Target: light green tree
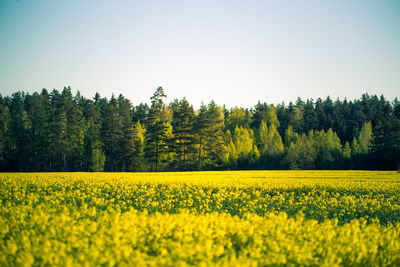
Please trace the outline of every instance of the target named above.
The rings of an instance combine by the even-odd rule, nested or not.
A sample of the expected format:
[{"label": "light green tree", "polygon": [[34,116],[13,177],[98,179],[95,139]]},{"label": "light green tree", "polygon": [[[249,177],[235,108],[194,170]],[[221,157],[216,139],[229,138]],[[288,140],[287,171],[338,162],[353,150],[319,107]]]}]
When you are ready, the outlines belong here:
[{"label": "light green tree", "polygon": [[93,144],[92,142],[93,147],[91,155],[90,168],[92,171],[96,172],[100,172],[104,170],[104,165],[106,158],[106,157],[102,149],[101,150],[101,145],[99,140],[96,140]]},{"label": "light green tree", "polygon": [[259,152],[256,145],[254,141],[254,134],[252,130],[241,127],[236,127],[234,133],[233,137],[234,151],[233,158],[237,159],[240,155],[244,157],[254,155],[259,158]]},{"label": "light green tree", "polygon": [[299,137],[299,135],[295,132],[294,132],[293,128],[289,123],[288,127],[285,132],[285,146],[288,147],[289,147],[291,143],[296,143]]},{"label": "light green tree", "polygon": [[361,129],[358,139],[359,146],[360,148],[359,152],[363,154],[369,153],[372,140],[372,127],[371,122],[368,122],[364,123]]},{"label": "light green tree", "polygon": [[281,136],[279,134],[275,125],[276,124],[271,124],[268,131],[268,139],[266,153],[271,156],[275,156],[280,155],[284,152],[284,149]]}]

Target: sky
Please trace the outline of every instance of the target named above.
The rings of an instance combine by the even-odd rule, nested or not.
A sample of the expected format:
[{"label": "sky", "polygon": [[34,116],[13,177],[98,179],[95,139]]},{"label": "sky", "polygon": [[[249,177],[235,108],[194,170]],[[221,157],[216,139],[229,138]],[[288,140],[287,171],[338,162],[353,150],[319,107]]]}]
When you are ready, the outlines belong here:
[{"label": "sky", "polygon": [[389,100],[400,97],[400,1],[376,0],[346,0],[238,1],[232,0],[222,1],[167,1],[52,0],[0,0],[0,93],[5,96],[20,90],[31,93],[44,88],[62,90],[64,86],[71,86],[74,93],[78,90],[87,98],[93,98],[96,92],[105,97],[122,94],[136,105],[142,102],[150,103],[149,99],[158,86],[162,86],[168,96],[167,102],[185,97],[195,107],[213,100],[218,104],[228,106],[253,107],[258,101],[277,104],[283,102],[296,101],[297,97],[315,99],[328,97],[352,100],[360,98],[363,93],[383,95]]}]

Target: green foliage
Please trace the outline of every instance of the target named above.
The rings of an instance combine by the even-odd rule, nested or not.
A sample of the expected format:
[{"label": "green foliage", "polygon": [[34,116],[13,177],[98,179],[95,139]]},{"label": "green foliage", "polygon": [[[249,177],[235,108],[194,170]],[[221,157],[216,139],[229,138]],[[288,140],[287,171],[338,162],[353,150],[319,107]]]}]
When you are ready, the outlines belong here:
[{"label": "green foliage", "polygon": [[236,159],[240,156],[244,157],[254,155],[259,156],[259,152],[256,145],[255,144],[253,131],[242,127],[236,127],[234,133],[233,137],[234,151],[235,152],[232,156]]},{"label": "green foliage", "polygon": [[193,127],[194,121],[195,116],[193,107],[189,105],[188,101],[185,98],[175,104],[177,105],[173,108],[172,107],[173,112],[172,123],[171,122],[173,137],[171,140],[171,150],[176,154],[176,158],[173,163],[174,167],[179,170],[183,170],[188,169],[193,166],[195,159],[195,135]]},{"label": "green foliage", "polygon": [[278,132],[274,124],[271,124],[268,131],[268,139],[266,147],[264,151],[270,156],[276,156],[281,155],[284,151],[284,149],[281,137]]},{"label": "green foliage", "polygon": [[98,148],[93,148],[92,152],[91,165],[90,167],[92,171],[96,172],[100,172],[104,170],[104,165],[106,157],[102,149]]},{"label": "green foliage", "polygon": [[315,133],[310,132],[310,136],[314,139],[314,146],[317,153],[317,156],[315,164],[317,169],[328,169],[339,168],[336,165],[342,153],[340,140],[337,135],[337,134],[332,131],[332,129],[330,129],[326,132],[323,130],[319,132],[318,131],[314,132]]},{"label": "green foliage", "polygon": [[346,142],[344,147],[343,150],[343,157],[344,159],[349,160],[351,157],[351,148],[349,144],[349,142]]},{"label": "green foliage", "polygon": [[359,153],[366,154],[369,152],[372,141],[372,127],[371,122],[367,122],[365,123],[364,123],[359,134],[358,140],[359,146]]},{"label": "green foliage", "polygon": [[296,143],[291,143],[289,147],[285,156],[285,161],[288,165],[289,169],[315,169],[315,161],[317,157],[317,152],[312,139],[304,134],[302,134],[299,138]]},{"label": "green foliage", "polygon": [[330,98],[304,101],[299,97],[295,103],[272,105],[260,102],[252,109],[236,107],[229,110],[212,101],[207,105],[203,104],[196,111],[186,99],[172,101],[168,106],[164,102],[166,95],[162,87],[157,88],[151,99],[151,106],[141,103],[135,107],[121,95],[108,100],[97,93],[92,100],[84,98],[78,91],[73,97],[71,87],[65,87],[61,93],[55,89],[49,94],[44,88],[41,93],[26,94],[22,92],[15,93],[10,97],[0,97],[0,171],[93,171],[93,159],[105,154],[104,171],[134,171],[240,169],[264,169],[295,168],[328,169],[337,168],[374,169],[396,169],[400,161],[400,137],[399,102],[396,98],[392,103],[380,97],[364,94],[358,101],[337,100],[333,102]]},{"label": "green foliage", "polygon": [[285,146],[289,147],[291,143],[296,143],[299,137],[299,135],[295,132],[294,132],[293,128],[289,123],[288,127],[285,132]]},{"label": "green foliage", "polygon": [[269,126],[273,124],[278,128],[279,128],[280,124],[276,114],[276,110],[274,106],[275,105],[267,105],[266,103],[262,103],[258,102],[259,103],[255,106],[255,110],[253,115],[252,126],[254,128],[258,128],[262,121],[264,120],[267,124]]},{"label": "green foliage", "polygon": [[121,121],[121,136],[118,142],[119,146],[119,152],[121,160],[120,171],[134,171],[135,145],[135,134],[132,119],[131,112],[132,106],[129,100],[125,99],[121,94],[118,99],[118,115]]},{"label": "green foliage", "polygon": [[102,141],[104,144],[104,150],[106,157],[106,168],[112,171],[116,171],[120,165],[122,158],[119,153],[119,145],[123,135],[122,130],[122,122],[119,116],[118,103],[117,99],[113,96],[107,104],[107,101],[103,111]]},{"label": "green foliage", "polygon": [[144,151],[145,145],[145,134],[146,130],[141,125],[140,121],[137,121],[135,125],[133,133],[134,137],[133,136],[135,149],[133,156],[133,161],[134,169],[137,170],[141,171],[145,170],[145,155]]},{"label": "green foliage", "polygon": [[167,158],[169,137],[171,137],[169,133],[169,122],[166,121],[166,108],[163,100],[166,96],[163,90],[160,86],[156,91],[151,98],[152,104],[147,118],[146,141],[145,154],[148,161],[153,164],[153,170],[158,171],[161,164],[166,163],[163,161]]},{"label": "green foliage", "polygon": [[251,123],[252,117],[252,115],[250,111],[246,109],[237,107],[233,107],[230,111],[225,123],[226,129],[230,129],[228,130],[233,131],[238,126],[240,126],[244,128],[249,128]]},{"label": "green foliage", "polygon": [[198,170],[205,168],[210,169],[219,169],[228,162],[228,154],[225,141],[224,124],[224,114],[222,108],[211,101],[206,107],[203,103],[201,106],[194,127],[195,136],[197,145],[198,159]]}]

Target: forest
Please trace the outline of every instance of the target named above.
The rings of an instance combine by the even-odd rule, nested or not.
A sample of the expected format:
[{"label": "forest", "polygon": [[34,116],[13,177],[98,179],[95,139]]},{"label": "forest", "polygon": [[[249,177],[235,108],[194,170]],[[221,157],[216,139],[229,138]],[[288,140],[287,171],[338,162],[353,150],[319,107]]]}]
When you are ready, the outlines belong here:
[{"label": "forest", "polygon": [[151,104],[143,103],[136,106],[122,95],[108,99],[96,94],[93,99],[87,99],[78,92],[73,96],[71,87],[65,87],[61,92],[57,90],[30,93],[17,92],[9,96],[0,96],[0,171],[42,172],[47,171],[102,171],[113,172],[158,171],[281,169],[365,169],[388,170],[400,169],[400,101],[396,98],[391,102],[380,96],[364,94],[354,101],[325,99],[299,99],[294,103],[269,104],[261,101],[251,108],[235,107],[228,109],[212,101],[196,109],[184,98],[165,103],[166,95],[162,87],[157,88],[150,100]]}]

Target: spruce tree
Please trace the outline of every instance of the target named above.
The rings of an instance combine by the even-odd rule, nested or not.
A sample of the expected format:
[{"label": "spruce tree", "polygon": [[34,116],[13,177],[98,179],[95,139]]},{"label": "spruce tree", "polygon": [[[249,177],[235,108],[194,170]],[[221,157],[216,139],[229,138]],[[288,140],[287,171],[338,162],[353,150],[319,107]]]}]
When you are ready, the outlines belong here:
[{"label": "spruce tree", "polygon": [[166,120],[166,108],[163,100],[166,96],[162,87],[158,87],[156,91],[150,99],[152,103],[149,112],[146,125],[147,125],[146,136],[146,143],[145,154],[148,161],[154,165],[154,170],[158,172],[160,164],[165,157],[168,150],[168,143],[169,139],[168,134],[168,124]]},{"label": "spruce tree", "polygon": [[228,155],[225,143],[224,128],[224,114],[223,110],[220,106],[216,105],[214,101],[212,101],[206,106],[202,104],[198,113],[194,127],[198,155],[197,158],[197,167],[199,170],[204,168],[211,169],[220,169],[228,160]]},{"label": "spruce tree", "polygon": [[114,171],[119,171],[121,168],[121,164],[122,158],[119,149],[120,141],[123,135],[122,130],[122,123],[119,114],[118,102],[116,98],[112,94],[110,101],[106,103],[102,112],[103,119],[102,134],[102,140],[104,144],[104,150],[106,157],[106,170],[113,172]]},{"label": "spruce tree", "polygon": [[130,171],[134,170],[133,167],[134,161],[135,143],[134,145],[135,140],[134,131],[131,113],[132,109],[131,102],[127,99],[120,95],[118,98],[118,115],[120,119],[121,123],[121,134],[120,138],[118,142],[119,146],[119,150],[118,153],[120,154],[121,162],[121,171]]},{"label": "spruce tree", "polygon": [[172,150],[176,153],[176,160],[175,164],[178,169],[188,169],[191,165],[193,161],[193,155],[196,151],[194,146],[195,142],[193,127],[194,121],[194,112],[193,107],[189,105],[188,101],[185,98],[180,101],[177,104],[173,109],[172,125],[173,131],[173,137],[171,141]]}]

